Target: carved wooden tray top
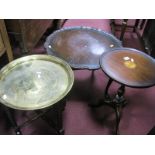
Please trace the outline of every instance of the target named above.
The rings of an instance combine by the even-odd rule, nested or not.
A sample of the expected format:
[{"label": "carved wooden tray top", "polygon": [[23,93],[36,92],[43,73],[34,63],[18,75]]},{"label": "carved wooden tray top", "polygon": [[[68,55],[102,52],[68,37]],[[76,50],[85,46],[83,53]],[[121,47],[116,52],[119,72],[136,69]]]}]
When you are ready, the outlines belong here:
[{"label": "carved wooden tray top", "polygon": [[96,69],[100,68],[99,61],[100,56],[106,51],[111,50],[111,48],[120,47],[121,47],[121,42],[111,34],[108,33],[98,29],[87,27],[71,27],[62,29],[56,31],[48,37],[44,45],[46,49],[48,54],[57,56],[63,59],[68,62],[71,66],[72,67],[78,69]]},{"label": "carved wooden tray top", "polygon": [[107,75],[118,82],[126,85],[132,87],[149,87],[155,85],[155,60],[150,56],[142,52],[135,49],[127,48],[119,48],[121,49],[116,49],[112,51],[114,52],[108,52],[103,54],[100,60],[100,63],[103,70]]}]

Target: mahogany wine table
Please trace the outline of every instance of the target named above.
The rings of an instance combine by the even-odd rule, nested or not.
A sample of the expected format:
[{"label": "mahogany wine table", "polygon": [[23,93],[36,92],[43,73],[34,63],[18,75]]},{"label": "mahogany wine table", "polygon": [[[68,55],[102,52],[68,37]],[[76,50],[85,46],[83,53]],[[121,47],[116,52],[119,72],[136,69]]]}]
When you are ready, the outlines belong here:
[{"label": "mahogany wine table", "polygon": [[[102,104],[106,104],[111,106],[115,109],[116,115],[116,134],[118,134],[118,127],[120,120],[120,111],[122,107],[126,104],[126,101],[123,95],[124,95],[125,91],[125,86],[126,86],[134,88],[143,88],[150,87],[155,85],[155,60],[150,56],[142,52],[135,49],[129,48],[119,48],[115,49],[111,52],[107,52],[102,55],[100,59],[100,63],[101,67],[106,75],[109,77],[109,81],[106,87],[106,90],[104,96],[104,100],[99,102],[98,106]],[[117,82],[121,85],[117,92],[115,97],[112,99],[108,93],[108,90],[113,80]]]}]

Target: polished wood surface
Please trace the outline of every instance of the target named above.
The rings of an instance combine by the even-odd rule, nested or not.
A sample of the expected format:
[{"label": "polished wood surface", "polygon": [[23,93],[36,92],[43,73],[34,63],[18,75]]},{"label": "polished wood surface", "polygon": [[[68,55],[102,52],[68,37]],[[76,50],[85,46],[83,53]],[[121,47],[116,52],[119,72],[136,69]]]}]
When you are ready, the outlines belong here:
[{"label": "polished wood surface", "polygon": [[66,28],[56,31],[48,37],[45,43],[45,47],[47,51],[48,54],[54,55],[59,57],[63,59],[69,63],[73,68],[84,69],[84,68],[89,69],[96,69],[100,68],[99,61],[100,56],[106,51],[111,50],[111,48],[120,47],[121,47],[121,42],[118,40],[112,35],[103,31],[92,28],[86,27],[72,27],[70,28]]},{"label": "polished wood surface", "polygon": [[6,51],[9,62],[10,61],[14,60],[13,59],[13,55],[12,50],[10,43],[10,42],[6,28],[5,23],[3,19],[0,19],[0,56],[2,56]]},{"label": "polished wood surface", "polygon": [[23,53],[27,52],[31,52],[33,49],[37,44],[47,30],[54,31],[61,28],[66,20],[64,19],[7,19],[6,22],[7,29],[9,33],[15,41],[16,42],[18,43]]},{"label": "polished wood surface", "polygon": [[37,20],[28,19],[26,20],[20,20],[20,24],[22,28],[22,33],[25,38],[24,37],[26,44],[26,45],[29,50],[33,50],[32,49],[37,43],[45,32],[50,25],[52,25],[53,20],[41,20],[37,19]]},{"label": "polished wood surface", "polygon": [[0,35],[0,56],[4,53],[5,49],[4,43],[3,42],[1,32]]},{"label": "polished wood surface", "polygon": [[20,19],[14,19],[12,20],[6,20],[7,30],[8,28],[9,33],[13,35],[18,42],[19,42],[21,47],[23,51],[23,53],[26,52],[31,51],[33,48],[38,42],[47,29],[47,28],[51,26],[53,22],[53,19]]},{"label": "polished wood surface", "polygon": [[140,51],[134,49],[126,48],[119,48],[121,49],[117,49],[112,52],[110,52],[103,54],[100,60],[101,66],[104,72],[111,78],[115,80],[120,83],[124,84],[131,87],[146,87],[153,86],[155,83],[155,61],[153,58],[146,54]]}]

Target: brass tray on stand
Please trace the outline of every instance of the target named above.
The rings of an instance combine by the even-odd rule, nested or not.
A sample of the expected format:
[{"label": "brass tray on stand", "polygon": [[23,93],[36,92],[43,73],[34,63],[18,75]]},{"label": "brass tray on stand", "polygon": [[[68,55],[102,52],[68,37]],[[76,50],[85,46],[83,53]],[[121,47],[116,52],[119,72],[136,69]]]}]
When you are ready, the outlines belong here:
[{"label": "brass tray on stand", "polygon": [[71,89],[74,81],[74,75],[72,70],[70,66],[64,61],[56,57],[47,55],[30,55],[15,60],[11,62],[0,70],[0,102],[5,105],[11,108],[21,110],[33,110],[42,109],[50,106],[56,103],[65,97]]}]

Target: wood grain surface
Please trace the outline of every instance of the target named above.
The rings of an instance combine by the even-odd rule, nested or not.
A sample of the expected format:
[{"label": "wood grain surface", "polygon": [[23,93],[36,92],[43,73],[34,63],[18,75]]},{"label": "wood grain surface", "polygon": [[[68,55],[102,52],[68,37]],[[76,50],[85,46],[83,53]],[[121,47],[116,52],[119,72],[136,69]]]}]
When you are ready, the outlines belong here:
[{"label": "wood grain surface", "polygon": [[155,84],[155,62],[153,58],[146,54],[142,52],[138,51],[134,49],[124,48],[116,50],[115,51],[115,52],[104,53],[100,60],[101,66],[103,70],[108,76],[117,81],[123,84],[133,87],[147,87],[151,86]]}]

